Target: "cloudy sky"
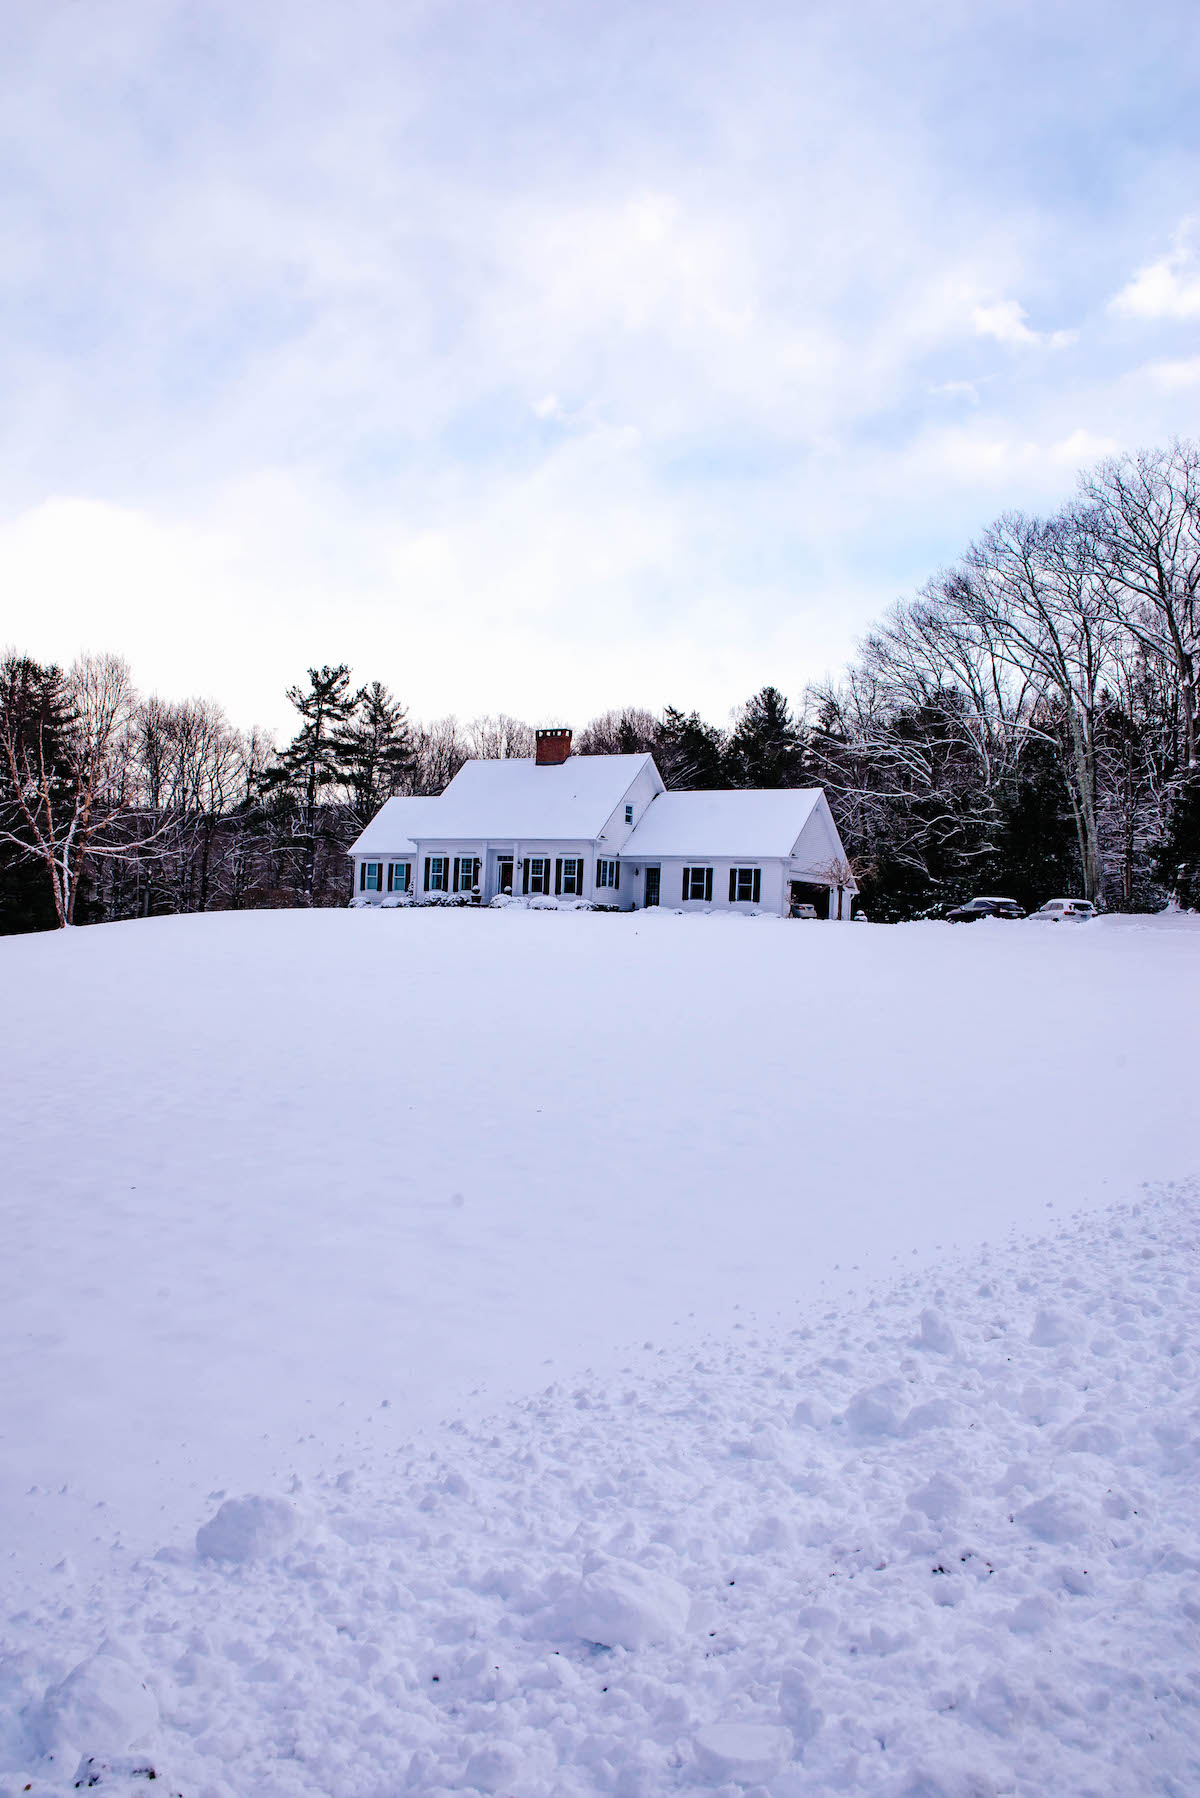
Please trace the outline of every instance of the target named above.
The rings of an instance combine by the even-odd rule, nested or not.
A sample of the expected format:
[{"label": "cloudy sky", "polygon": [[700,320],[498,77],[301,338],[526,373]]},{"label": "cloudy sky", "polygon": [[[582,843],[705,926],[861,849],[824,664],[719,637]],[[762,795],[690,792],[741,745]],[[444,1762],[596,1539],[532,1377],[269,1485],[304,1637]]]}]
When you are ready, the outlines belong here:
[{"label": "cloudy sky", "polygon": [[287,727],[283,689],[311,663],[343,660],[390,685],[418,716],[508,711],[578,725],[609,704],[694,705],[716,720],[766,680],[793,694],[843,664],[861,630],[1006,507],[1054,507],[1090,460],[1200,429],[1200,8],[1191,0],[855,0],[324,0],[13,0],[0,10],[0,640],[48,659],[106,647],[126,654],[143,689],[218,697],[237,722]]}]

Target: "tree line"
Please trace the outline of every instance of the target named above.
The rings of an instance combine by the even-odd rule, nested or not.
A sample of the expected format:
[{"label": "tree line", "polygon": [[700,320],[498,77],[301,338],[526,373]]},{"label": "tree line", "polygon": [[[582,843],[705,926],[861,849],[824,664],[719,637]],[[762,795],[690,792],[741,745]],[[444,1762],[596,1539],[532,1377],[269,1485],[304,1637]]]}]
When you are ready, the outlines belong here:
[{"label": "tree line", "polygon": [[[603,713],[575,735],[576,754],[652,752],[669,790],[823,785],[872,916],[889,919],[929,915],[978,891],[1002,891],[1029,905],[1057,892],[1081,894],[1113,909],[1200,903],[1200,642],[1200,445],[1178,441],[1165,449],[1109,460],[1082,476],[1073,502],[1049,519],[1006,514],[867,636],[840,681],[806,689],[794,709],[778,687],[764,686],[721,727],[674,706],[658,716],[632,706]],[[468,758],[532,755],[534,727],[506,714],[418,723],[381,681],[356,686],[345,664],[309,669],[307,683],[287,690],[298,720],[292,741],[279,748],[258,731],[238,731],[215,703],[139,697],[120,657],[83,657],[67,670],[10,652],[0,664],[0,933],[172,912],[342,904],[347,896],[346,848],[390,795],[439,793]]]}]

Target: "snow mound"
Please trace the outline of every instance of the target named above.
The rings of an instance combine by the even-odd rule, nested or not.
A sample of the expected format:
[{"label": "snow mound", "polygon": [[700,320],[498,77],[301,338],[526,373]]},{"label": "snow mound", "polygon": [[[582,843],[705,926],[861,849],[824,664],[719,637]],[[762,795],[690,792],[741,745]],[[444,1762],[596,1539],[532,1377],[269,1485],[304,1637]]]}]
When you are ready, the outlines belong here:
[{"label": "snow mound", "polygon": [[963,1484],[948,1471],[938,1470],[923,1486],[908,1495],[907,1502],[912,1509],[922,1513],[934,1522],[949,1522],[958,1516],[967,1504],[969,1495]]},{"label": "snow mound", "polygon": [[298,1527],[298,1516],[287,1500],[262,1495],[224,1501],[213,1518],[196,1532],[197,1554],[204,1558],[244,1565],[277,1554],[293,1540]]},{"label": "snow mound", "polygon": [[846,1407],[845,1420],[850,1429],[859,1436],[865,1438],[894,1436],[900,1434],[908,1414],[905,1384],[898,1380],[888,1380],[857,1392]]},{"label": "snow mound", "polygon": [[[306,1487],[304,1549],[241,1569],[208,1557],[115,1562],[103,1582],[57,1569],[41,1604],[7,1621],[0,1647],[0,1789],[45,1798],[36,1759],[52,1719],[90,1740],[150,1730],[154,1708],[128,1666],[62,1672],[120,1616],[122,1652],[165,1697],[154,1746],[187,1798],[449,1798],[666,1798],[698,1789],[784,1798],[1041,1798],[1045,1793],[1147,1798],[1196,1791],[1200,1746],[1191,1642],[1200,1613],[1200,1519],[1195,1500],[1196,1186],[1177,1185],[1081,1222],[1055,1238],[1020,1239],[848,1305],[707,1339],[623,1369],[555,1384],[475,1424],[457,1418],[435,1436],[401,1446],[364,1439]],[[99,1778],[98,1798],[142,1798],[145,1786],[116,1754],[74,1742]],[[956,1355],[914,1348],[914,1319],[935,1306],[954,1323]],[[212,1519],[241,1551],[259,1540],[252,1500]],[[1065,1319],[1068,1340],[1048,1350],[1030,1339],[1039,1308]],[[104,1732],[87,1722],[109,1675],[115,1724]],[[3,1659],[18,1622],[30,1647]]]},{"label": "snow mound", "polygon": [[594,1556],[587,1566],[571,1609],[571,1628],[584,1641],[607,1647],[635,1650],[676,1640],[687,1626],[691,1599],[686,1589],[670,1577],[639,1566]]},{"label": "snow mound", "polygon": [[957,1343],[952,1329],[942,1313],[930,1306],[921,1312],[920,1329],[915,1345],[927,1351],[951,1356],[957,1353]]},{"label": "snow mound", "polygon": [[777,1776],[791,1757],[793,1737],[787,1728],[758,1724],[726,1723],[709,1725],[699,1731],[695,1741],[695,1754],[698,1771],[714,1782],[758,1783]]},{"label": "snow mound", "polygon": [[148,1744],[159,1722],[157,1700],[131,1666],[113,1654],[102,1651],[78,1664],[64,1679],[46,1692],[36,1733],[40,1750],[57,1758],[119,1756],[136,1747]]},{"label": "snow mound", "polygon": [[502,1793],[511,1787],[521,1776],[523,1765],[523,1755],[516,1745],[502,1741],[488,1744],[471,1755],[467,1763],[461,1785],[485,1793]]}]

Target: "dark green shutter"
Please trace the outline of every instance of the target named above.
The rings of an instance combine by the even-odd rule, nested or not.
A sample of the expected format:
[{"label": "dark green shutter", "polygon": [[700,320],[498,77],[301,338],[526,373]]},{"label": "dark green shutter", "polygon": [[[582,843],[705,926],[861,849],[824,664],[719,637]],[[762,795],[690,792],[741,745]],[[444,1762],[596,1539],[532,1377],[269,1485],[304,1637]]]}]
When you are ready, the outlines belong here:
[{"label": "dark green shutter", "polygon": [[687,902],[690,898],[690,877],[691,871],[689,867],[684,867],[682,873],[682,899]]},{"label": "dark green shutter", "polygon": [[525,857],[522,864],[523,872],[523,894],[527,895],[529,891],[529,858]]},{"label": "dark green shutter", "polygon": [[561,892],[563,863],[562,858],[555,858],[555,896],[560,896]]},{"label": "dark green shutter", "polygon": [[431,858],[427,857],[424,860],[424,890],[429,892],[430,886],[430,862]]},{"label": "dark green shutter", "polygon": [[737,870],[731,867],[729,877],[729,901],[731,904],[735,902],[736,896]]},{"label": "dark green shutter", "polygon": [[752,902],[757,905],[760,902],[761,890],[761,869],[757,868],[753,870],[752,885]]},{"label": "dark green shutter", "polygon": [[359,870],[360,878],[360,891],[365,891],[366,869],[365,861],[360,864]]},{"label": "dark green shutter", "polygon": [[615,889],[619,891],[620,881],[620,863],[618,859],[615,864]]},{"label": "dark green shutter", "polygon": [[387,881],[387,891],[390,892],[393,890],[393,886],[394,864],[389,862],[388,866]]},{"label": "dark green shutter", "polygon": [[713,893],[713,869],[710,867],[705,870],[705,901],[711,904]]}]

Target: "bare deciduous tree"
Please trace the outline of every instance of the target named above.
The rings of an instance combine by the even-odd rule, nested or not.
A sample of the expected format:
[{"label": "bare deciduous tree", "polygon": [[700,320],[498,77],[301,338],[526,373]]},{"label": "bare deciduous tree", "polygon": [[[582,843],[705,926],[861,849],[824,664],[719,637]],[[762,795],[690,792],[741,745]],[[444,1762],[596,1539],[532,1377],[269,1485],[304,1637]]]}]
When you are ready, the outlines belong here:
[{"label": "bare deciduous tree", "polygon": [[490,760],[529,758],[535,754],[535,732],[533,727],[504,713],[493,716],[485,716],[474,719],[465,728],[463,734],[464,744],[471,758]]},{"label": "bare deciduous tree", "polygon": [[1117,617],[1144,649],[1174,667],[1180,687],[1185,763],[1190,768],[1197,767],[1200,738],[1197,680],[1200,657],[1200,444],[1177,440],[1165,450],[1142,452],[1107,461],[1081,480],[1083,495],[1094,511],[1096,559]]},{"label": "bare deciduous tree", "polygon": [[657,743],[659,724],[652,714],[641,708],[627,707],[606,712],[589,722],[579,734],[574,743],[575,752],[584,755],[652,753]]},{"label": "bare deciduous tree", "polygon": [[88,858],[129,854],[126,830],[137,804],[130,790],[127,742],[137,701],[126,662],[114,655],[80,657],[65,677],[52,670],[61,719],[52,744],[48,720],[23,732],[11,705],[4,706],[1,747],[11,785],[15,813],[2,837],[41,862],[50,880],[57,921],[61,928],[74,923],[81,872]]}]

